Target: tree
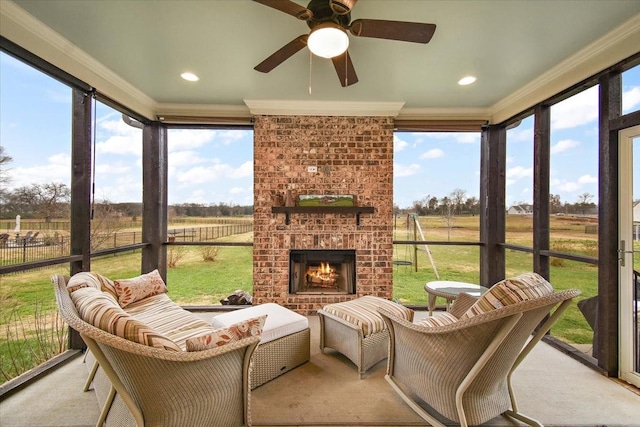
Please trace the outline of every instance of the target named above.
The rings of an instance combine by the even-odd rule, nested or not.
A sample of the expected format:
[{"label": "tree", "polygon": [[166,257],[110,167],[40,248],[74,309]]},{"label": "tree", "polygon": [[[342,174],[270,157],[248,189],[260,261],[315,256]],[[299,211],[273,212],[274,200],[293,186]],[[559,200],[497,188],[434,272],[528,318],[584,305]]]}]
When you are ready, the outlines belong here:
[{"label": "tree", "polygon": [[35,192],[37,202],[39,206],[38,210],[41,217],[43,217],[47,223],[53,218],[59,217],[63,216],[62,212],[66,209],[70,198],[70,190],[64,183],[50,183],[39,185],[35,184],[32,186]]},{"label": "tree", "polygon": [[462,189],[456,188],[450,194],[451,201],[453,205],[455,211],[458,215],[461,213],[461,209],[467,197],[466,191]]},{"label": "tree", "polygon": [[8,210],[27,217],[35,217],[44,218],[45,222],[50,222],[53,218],[65,216],[64,214],[67,209],[70,195],[70,190],[65,184],[59,183],[50,183],[46,184],[32,184],[29,186],[20,187],[6,195],[8,203]]},{"label": "tree", "polygon": [[6,154],[5,153],[5,148],[0,144],[0,191],[4,191],[5,185],[11,181],[10,176],[7,174],[10,169],[6,166],[13,161],[12,157]]},{"label": "tree", "polygon": [[120,220],[122,215],[116,209],[114,205],[107,200],[105,200],[94,204],[92,215],[90,235],[90,244],[92,252],[98,250],[107,241],[112,239],[124,226]]},{"label": "tree", "polygon": [[556,195],[550,194],[549,199],[549,204],[550,214],[554,214],[562,212],[562,204],[561,200],[560,195]]},{"label": "tree", "polygon": [[451,230],[454,224],[455,210],[452,200],[445,196],[441,201],[442,211],[443,216],[442,218],[444,223],[447,228],[448,238],[449,242],[451,239]]},{"label": "tree", "polygon": [[431,213],[435,213],[437,209],[438,205],[438,198],[434,196],[430,198],[428,202],[428,208]]},{"label": "tree", "polygon": [[590,201],[594,196],[591,194],[586,192],[581,194],[578,197],[578,203],[581,208],[582,214],[585,215],[586,213],[587,207],[591,205]]},{"label": "tree", "polygon": [[591,194],[586,192],[581,194],[578,197],[578,203],[583,204],[581,205],[589,204],[589,203],[594,196]]},{"label": "tree", "polygon": [[7,165],[12,162],[12,158],[5,153],[5,148],[0,144],[0,206],[6,206],[7,202],[6,198],[7,198],[8,191],[6,190],[7,184],[12,180],[8,174],[9,169]]}]

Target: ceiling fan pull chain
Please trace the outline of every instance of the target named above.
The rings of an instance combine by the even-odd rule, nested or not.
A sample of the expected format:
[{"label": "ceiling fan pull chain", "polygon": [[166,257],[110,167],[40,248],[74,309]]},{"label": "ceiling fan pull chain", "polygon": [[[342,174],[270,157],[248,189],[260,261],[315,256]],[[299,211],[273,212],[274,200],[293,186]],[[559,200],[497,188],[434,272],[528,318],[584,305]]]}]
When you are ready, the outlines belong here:
[{"label": "ceiling fan pull chain", "polygon": [[312,79],[312,59],[313,55],[310,50],[309,53],[309,89],[308,87],[309,95],[313,94],[312,93],[311,83]]},{"label": "ceiling fan pull chain", "polygon": [[345,85],[343,86],[348,87],[348,61],[349,55],[347,50],[345,53]]}]

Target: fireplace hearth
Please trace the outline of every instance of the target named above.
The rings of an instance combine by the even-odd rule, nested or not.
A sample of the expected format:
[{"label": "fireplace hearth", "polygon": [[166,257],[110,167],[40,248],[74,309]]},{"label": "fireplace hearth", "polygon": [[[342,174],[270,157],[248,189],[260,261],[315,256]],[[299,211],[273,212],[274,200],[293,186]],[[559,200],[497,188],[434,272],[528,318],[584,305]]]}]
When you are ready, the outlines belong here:
[{"label": "fireplace hearth", "polygon": [[355,250],[290,250],[290,267],[289,294],[356,294],[356,277]]}]

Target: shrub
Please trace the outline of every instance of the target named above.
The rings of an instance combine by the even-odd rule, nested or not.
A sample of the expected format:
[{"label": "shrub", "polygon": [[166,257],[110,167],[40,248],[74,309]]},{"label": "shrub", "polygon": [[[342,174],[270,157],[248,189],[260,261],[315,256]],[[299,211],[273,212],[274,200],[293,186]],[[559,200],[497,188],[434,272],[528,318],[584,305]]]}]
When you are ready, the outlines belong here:
[{"label": "shrub", "polygon": [[0,374],[6,382],[61,353],[67,349],[68,335],[68,328],[56,309],[49,307],[45,310],[40,302],[36,302],[32,319],[25,321],[14,308],[3,320],[4,326],[4,337],[0,352]]},{"label": "shrub", "polygon": [[209,246],[205,246],[201,247],[201,252],[203,261],[210,262],[214,262],[217,258],[219,254],[219,247]]}]

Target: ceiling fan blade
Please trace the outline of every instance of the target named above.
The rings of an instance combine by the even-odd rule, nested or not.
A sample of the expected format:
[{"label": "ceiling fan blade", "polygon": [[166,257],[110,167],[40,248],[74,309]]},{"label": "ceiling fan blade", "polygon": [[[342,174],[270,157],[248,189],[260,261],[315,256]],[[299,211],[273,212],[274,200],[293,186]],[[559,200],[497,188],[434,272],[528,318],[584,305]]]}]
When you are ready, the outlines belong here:
[{"label": "ceiling fan blade", "polygon": [[310,19],[313,15],[312,11],[292,1],[288,0],[253,0],[256,2],[283,12],[293,16],[301,20],[306,20]]},{"label": "ceiling fan blade", "polygon": [[330,0],[329,5],[333,12],[339,15],[344,15],[350,13],[353,8],[357,2],[357,0]]},{"label": "ceiling fan blade", "polygon": [[342,87],[346,87],[354,84],[358,82],[358,78],[356,74],[355,69],[352,62],[347,50],[344,54],[331,58],[342,86]]},{"label": "ceiling fan blade", "polygon": [[434,24],[370,19],[358,19],[351,23],[349,30],[354,36],[378,38],[419,43],[428,43],[431,39],[436,29],[436,25]]},{"label": "ceiling fan blade", "polygon": [[287,44],[271,55],[255,67],[253,68],[256,70],[264,73],[268,73],[307,45],[308,34],[299,36]]}]

